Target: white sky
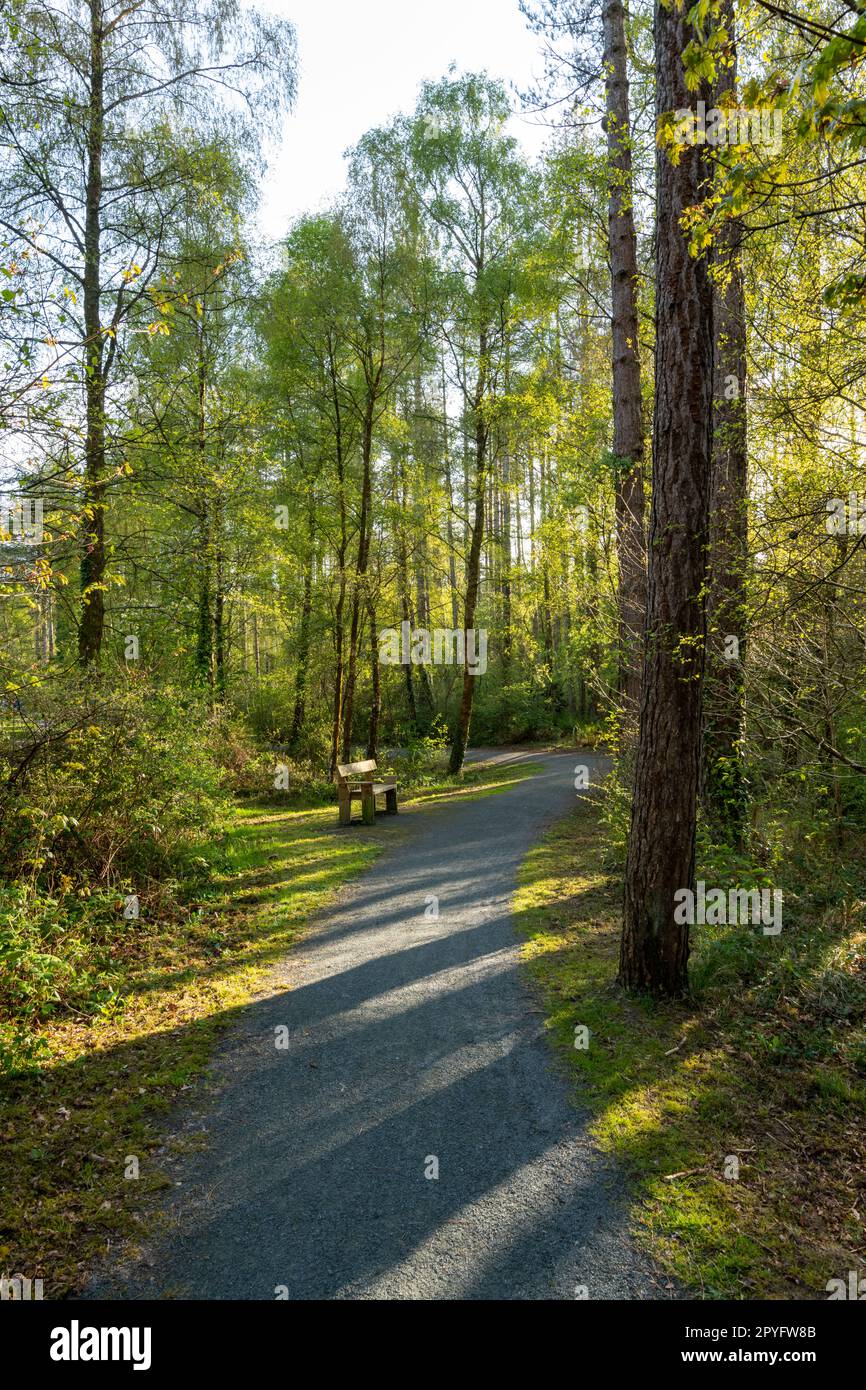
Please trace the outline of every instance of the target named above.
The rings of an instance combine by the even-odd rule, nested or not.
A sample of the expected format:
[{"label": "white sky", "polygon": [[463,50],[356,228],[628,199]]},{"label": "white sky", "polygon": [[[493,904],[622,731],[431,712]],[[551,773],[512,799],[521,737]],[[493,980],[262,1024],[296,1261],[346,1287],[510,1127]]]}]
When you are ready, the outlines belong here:
[{"label": "white sky", "polygon": [[[286,122],[283,143],[272,156],[263,195],[259,224],[267,240],[281,239],[293,217],[326,204],[344,185],[343,152],[369,129],[401,111],[413,110],[421,81],[443,77],[453,59],[461,70],[482,70],[524,89],[543,72],[538,40],[530,33],[515,0],[263,0],[262,7],[293,20],[298,34],[300,78],[297,106]],[[531,117],[513,117],[510,129],[532,155],[540,148],[549,132],[534,125]]]}]

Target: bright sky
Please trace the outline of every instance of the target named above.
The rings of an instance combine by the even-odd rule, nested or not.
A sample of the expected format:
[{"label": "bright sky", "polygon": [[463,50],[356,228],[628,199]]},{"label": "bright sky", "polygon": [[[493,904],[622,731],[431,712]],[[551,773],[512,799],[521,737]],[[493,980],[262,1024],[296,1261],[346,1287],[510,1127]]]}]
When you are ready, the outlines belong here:
[{"label": "bright sky", "polygon": [[[292,20],[298,32],[300,79],[297,107],[286,123],[284,141],[272,159],[263,194],[260,225],[269,241],[283,237],[292,218],[328,202],[344,185],[343,152],[371,128],[399,112],[413,110],[422,79],[442,77],[453,59],[461,70],[481,70],[525,89],[542,71],[538,40],[530,33],[515,0],[264,0],[263,6]],[[540,148],[548,132],[532,125],[532,119],[514,117],[510,131],[533,154]]]}]

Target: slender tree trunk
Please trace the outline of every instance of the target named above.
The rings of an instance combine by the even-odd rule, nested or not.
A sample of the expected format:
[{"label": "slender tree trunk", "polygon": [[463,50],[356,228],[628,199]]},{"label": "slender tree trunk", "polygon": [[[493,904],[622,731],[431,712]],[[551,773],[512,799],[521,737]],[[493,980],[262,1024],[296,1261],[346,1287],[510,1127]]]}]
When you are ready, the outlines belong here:
[{"label": "slender tree trunk", "polygon": [[[405,518],[407,507],[407,485],[405,463],[401,456],[399,468],[400,519],[398,523],[398,581],[400,594],[402,622],[413,625],[413,618],[410,595],[409,582],[408,551],[405,525]],[[412,737],[417,735],[419,726],[417,705],[415,694],[412,662],[408,662],[403,666],[410,725]]]},{"label": "slender tree trunk", "polygon": [[209,686],[212,678],[213,658],[210,575],[209,569],[206,564],[199,577],[199,585],[196,652],[195,659],[196,676],[202,687]]},{"label": "slender tree trunk", "polygon": [[[742,842],[746,823],[747,799],[742,750],[745,703],[744,663],[746,654],[745,595],[747,555],[747,490],[748,474],[746,382],[746,315],[742,257],[742,223],[735,219],[722,225],[716,242],[714,290],[715,341],[713,462],[711,482],[707,616],[708,640],[708,678],[705,698],[702,802],[717,828],[736,844]],[[722,21],[731,38],[731,61],[713,92],[713,107],[721,106],[727,94],[735,101],[737,82],[735,20],[731,0],[724,0]]]},{"label": "slender tree trunk", "polygon": [[541,614],[541,624],[545,661],[548,672],[548,680],[552,679],[554,661],[550,581],[550,563],[545,525],[547,518],[547,457],[545,448],[540,458],[539,481],[539,515],[542,534],[539,550],[539,555],[542,578],[542,590],[543,598]]},{"label": "slender tree trunk", "polygon": [[503,643],[502,651],[503,681],[507,684],[511,675],[511,662],[513,651],[513,643],[512,568],[513,564],[512,545],[511,465],[509,453],[507,447],[503,459],[502,581],[502,621]]},{"label": "slender tree trunk", "polygon": [[214,671],[213,693],[215,702],[220,702],[224,699],[226,691],[225,579],[222,536],[223,532],[223,503],[218,499],[214,507],[215,527],[214,568],[213,625]]},{"label": "slender tree trunk", "polygon": [[[415,449],[415,499],[412,510],[415,521],[415,537],[413,547],[415,570],[416,610],[418,624],[429,632],[431,625],[429,545],[427,540],[426,519],[427,500],[430,492],[430,461],[426,435],[422,433],[423,397],[420,376],[416,374],[414,385]],[[430,668],[422,662],[418,668],[420,691],[428,722],[432,720],[435,707]],[[417,492],[419,476],[421,485],[420,498]]]},{"label": "slender tree trunk", "polygon": [[289,744],[293,751],[297,750],[304,724],[306,712],[306,694],[309,664],[313,582],[315,559],[315,493],[311,484],[308,495],[307,527],[308,531],[308,552],[304,575],[303,597],[299,629],[294,709]]},{"label": "slender tree trunk", "polygon": [[464,666],[462,697],[449,765],[450,775],[455,775],[462,770],[469,735],[476,677],[471,671],[468,660],[470,633],[474,628],[480,585],[480,568],[484,534],[488,439],[488,426],[484,412],[487,383],[487,360],[488,344],[486,331],[482,329],[479,342],[479,376],[474,404],[475,434],[474,520],[466,570],[466,596],[464,608],[464,630],[467,660]]},{"label": "slender tree trunk", "polygon": [[329,353],[329,371],[334,411],[335,445],[339,503],[340,537],[337,559],[339,572],[337,601],[334,615],[335,671],[330,766],[330,776],[333,781],[339,756],[344,674],[344,636],[343,625],[346,595],[346,571],[348,544],[347,514],[345,490],[345,468],[343,442],[342,415],[339,393],[337,368],[332,349]]},{"label": "slender tree trunk", "polygon": [[85,335],[85,401],[86,421],[83,530],[80,569],[82,609],[78,638],[78,661],[85,667],[99,658],[104,634],[105,608],[104,586],[107,563],[105,540],[105,414],[106,392],[101,315],[101,230],[103,181],[104,97],[103,14],[101,0],[90,0],[90,104],[88,118],[83,292]]},{"label": "slender tree trunk", "polygon": [[[687,990],[688,926],[675,920],[676,891],[694,888],[696,809],[701,740],[701,716],[705,639],[704,595],[711,462],[713,339],[711,286],[706,262],[691,258],[680,219],[705,194],[703,153],[698,145],[683,147],[676,165],[662,148],[657,154],[657,331],[653,485],[646,650],[632,816],[626,871],[624,917],[619,979],[628,989],[658,996],[680,996]],[[693,105],[686,87],[682,55],[693,34],[685,13],[656,0],[656,124],[668,113]]]},{"label": "slender tree trunk", "polygon": [[453,511],[454,505],[450,448],[447,393],[444,358],[442,368],[443,446],[444,454],[447,516],[446,514],[446,529],[448,546],[449,584],[452,624],[452,629],[456,630],[458,626],[459,614]]},{"label": "slender tree trunk", "polygon": [[203,326],[199,324],[196,345],[197,354],[196,373],[196,426],[197,466],[200,487],[198,512],[199,528],[199,586],[196,655],[195,659],[196,675],[201,685],[212,692],[214,673],[213,577],[212,572],[213,552],[213,520],[207,485],[207,454],[206,399],[207,374],[203,332]]},{"label": "slender tree trunk", "polygon": [[629,91],[623,0],[603,0],[604,67],[606,83],[606,120],[610,186],[608,215],[611,280],[613,407],[618,585],[620,645],[620,689],[636,714],[640,689],[646,598],[646,572],[644,482],[644,439],[639,342],[637,237],[634,218]]},{"label": "slender tree trunk", "polygon": [[216,559],[215,572],[216,584],[214,596],[214,695],[217,702],[222,701],[225,695],[226,687],[225,638],[225,597],[223,585],[223,570],[222,557],[219,552]]},{"label": "slender tree trunk", "polygon": [[362,449],[363,477],[357,564],[353,591],[348,662],[343,711],[343,754],[345,763],[350,761],[359,639],[362,607],[365,602],[366,581],[370,549],[372,521],[372,445],[374,400],[370,399],[363,424]]},{"label": "slender tree trunk", "polygon": [[376,606],[370,601],[367,608],[369,623],[371,671],[371,701],[367,748],[366,753],[368,759],[378,759],[379,728],[381,709],[381,677],[377,628]]}]

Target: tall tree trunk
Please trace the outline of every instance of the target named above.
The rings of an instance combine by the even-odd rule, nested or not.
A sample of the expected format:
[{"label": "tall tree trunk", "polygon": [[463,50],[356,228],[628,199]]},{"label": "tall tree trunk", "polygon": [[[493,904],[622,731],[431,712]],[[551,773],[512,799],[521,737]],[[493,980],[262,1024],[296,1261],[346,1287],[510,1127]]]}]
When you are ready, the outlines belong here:
[{"label": "tall tree trunk", "polygon": [[457,573],[453,516],[454,504],[448,414],[448,405],[444,357],[443,355],[442,370],[443,449],[444,455],[447,515],[446,520],[446,528],[448,548],[449,584],[452,624],[452,629],[456,630],[458,626],[459,612],[457,585]]},{"label": "tall tree trunk", "polygon": [[363,424],[362,443],[362,463],[363,469],[362,492],[357,563],[353,592],[350,628],[349,651],[343,713],[343,752],[344,762],[350,762],[359,637],[362,607],[365,602],[366,580],[370,549],[372,520],[372,445],[374,400],[370,400]]},{"label": "tall tree trunk", "polygon": [[213,632],[214,658],[214,676],[213,695],[215,703],[223,701],[226,691],[226,668],[224,559],[222,549],[222,525],[221,506],[217,503],[216,512],[216,522],[217,528],[214,571]]},{"label": "tall tree trunk", "polygon": [[214,643],[212,575],[214,547],[213,542],[213,519],[207,483],[207,449],[206,404],[207,372],[204,344],[203,325],[199,322],[196,343],[196,442],[200,492],[198,506],[200,560],[196,654],[195,659],[196,675],[201,685],[212,691],[214,675]]},{"label": "tall tree trunk", "polygon": [[541,628],[548,681],[552,680],[554,660],[553,645],[550,580],[550,561],[546,525],[548,509],[548,491],[547,486],[548,472],[547,451],[545,446],[540,457],[539,476],[539,516],[541,535],[539,550],[539,558],[542,576],[542,591]]},{"label": "tall tree trunk", "polygon": [[511,676],[511,662],[513,650],[513,640],[512,569],[513,565],[512,538],[511,468],[509,451],[506,446],[503,461],[502,580],[502,621],[503,643],[502,652],[503,682],[507,684]]},{"label": "tall tree trunk", "polygon": [[620,652],[620,688],[635,715],[640,692],[642,644],[646,604],[646,573],[644,479],[644,439],[639,342],[637,237],[634,218],[629,91],[623,0],[605,0],[603,11],[604,65],[606,84],[606,130],[610,181],[608,217],[611,278],[613,407],[618,588]]},{"label": "tall tree trunk", "polygon": [[199,518],[199,530],[201,558],[198,579],[198,598],[195,667],[196,677],[202,688],[211,688],[213,679],[213,662],[214,656],[213,639],[211,561],[211,530],[206,500],[202,500]]},{"label": "tall tree trunk", "polygon": [[[408,549],[405,526],[405,519],[407,508],[407,485],[405,463],[401,456],[399,467],[400,520],[398,522],[398,581],[400,596],[402,622],[414,625],[411,603],[409,584]],[[403,667],[411,734],[414,739],[419,729],[418,713],[414,687],[413,666],[410,660]]]},{"label": "tall tree trunk", "polygon": [[[431,625],[429,546],[427,536],[427,502],[430,492],[430,460],[427,434],[421,432],[427,426],[423,419],[423,398],[420,375],[416,373],[414,385],[415,455],[415,468],[413,472],[413,488],[415,495],[412,509],[415,533],[413,548],[415,572],[416,612],[418,624],[429,632]],[[432,720],[435,708],[431,673],[427,664],[421,663],[418,668],[420,692],[428,723]],[[420,498],[417,491],[419,479],[421,485]]]},{"label": "tall tree trunk", "polygon": [[[747,483],[748,479],[747,416],[746,315],[742,255],[742,222],[735,220],[722,224],[715,247],[714,305],[715,334],[713,463],[711,480],[707,617],[708,641],[708,672],[705,698],[702,802],[714,825],[736,844],[742,842],[746,822],[747,798],[742,751],[745,704],[744,664],[746,655],[745,596],[747,556]],[[715,87],[712,100],[714,108],[736,99],[737,65],[735,22],[732,0],[724,0],[721,20],[730,37],[730,64]]]},{"label": "tall tree trunk", "polygon": [[289,744],[292,751],[296,751],[299,744],[306,713],[306,694],[309,664],[313,582],[315,559],[315,493],[311,484],[308,495],[307,525],[308,531],[308,553],[305,568],[302,606],[299,629],[294,709]]},{"label": "tall tree trunk", "polygon": [[379,726],[381,710],[381,673],[380,669],[376,611],[374,603],[370,601],[367,607],[369,621],[371,672],[371,702],[366,755],[368,759],[378,759]]},{"label": "tall tree trunk", "polygon": [[332,346],[329,350],[328,367],[334,412],[335,442],[340,530],[340,539],[337,556],[339,573],[338,594],[334,618],[335,670],[330,765],[330,776],[333,781],[339,756],[344,674],[344,639],[343,624],[346,594],[346,570],[348,546],[347,512],[345,490],[345,469],[342,418],[338,381],[338,371]]},{"label": "tall tree trunk", "polygon": [[106,459],[105,426],[106,383],[104,373],[104,347],[101,322],[101,223],[103,180],[104,100],[104,34],[102,0],[90,0],[90,103],[88,117],[83,293],[85,334],[85,398],[86,426],[82,537],[80,572],[82,610],[78,636],[78,657],[84,667],[99,659],[104,634],[105,612],[104,582],[107,564],[105,540]]},{"label": "tall tree trunk", "polygon": [[479,341],[479,374],[474,404],[475,438],[474,520],[466,568],[466,595],[464,609],[464,633],[466,648],[461,703],[450,757],[449,770],[452,776],[462,771],[468,740],[475,689],[476,676],[472,674],[468,661],[470,633],[474,628],[480,585],[480,567],[484,533],[488,441],[489,429],[485,414],[485,401],[487,386],[487,360],[488,344],[486,331],[482,328]]},{"label": "tall tree trunk", "polygon": [[[648,593],[647,638],[633,804],[626,872],[624,916],[619,978],[627,989],[659,996],[679,996],[687,990],[688,925],[675,921],[675,893],[694,888],[696,809],[701,739],[701,714],[705,641],[704,593],[711,461],[713,340],[712,291],[707,264],[691,257],[680,219],[705,194],[702,150],[695,145],[684,147],[676,165],[662,148],[657,154],[657,328],[653,490]],[[656,128],[666,114],[693,104],[685,83],[682,55],[693,34],[684,13],[656,0]]]}]

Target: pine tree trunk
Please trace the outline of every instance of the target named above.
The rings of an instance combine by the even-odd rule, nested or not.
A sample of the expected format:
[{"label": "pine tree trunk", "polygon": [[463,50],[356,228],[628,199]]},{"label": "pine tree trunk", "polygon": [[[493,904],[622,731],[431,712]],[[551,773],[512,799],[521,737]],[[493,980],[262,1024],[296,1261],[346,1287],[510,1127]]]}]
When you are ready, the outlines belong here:
[{"label": "pine tree trunk", "polygon": [[[633,805],[626,871],[624,917],[619,979],[629,990],[674,998],[687,991],[688,926],[675,921],[675,892],[694,887],[696,809],[701,737],[701,714],[705,640],[704,599],[711,457],[713,340],[712,291],[706,261],[692,259],[681,225],[682,214],[700,200],[704,190],[704,163],[700,147],[686,145],[676,165],[663,148],[657,154],[657,340],[653,487],[648,594],[647,639]],[[695,101],[686,90],[682,54],[693,34],[685,16],[658,0],[656,7],[656,120]]]},{"label": "pine tree trunk", "polygon": [[[744,665],[746,652],[745,595],[747,552],[747,491],[748,473],[746,379],[746,315],[742,255],[742,223],[736,219],[721,226],[715,249],[714,310],[715,347],[713,464],[711,481],[707,618],[708,640],[708,674],[705,698],[702,803],[714,823],[734,844],[741,843],[745,828],[747,801],[742,751],[745,704]],[[735,101],[737,84],[736,45],[732,0],[723,0],[722,21],[730,36],[731,62],[713,91],[713,107],[721,106],[728,92]]]},{"label": "pine tree trunk", "polygon": [[636,715],[640,691],[643,634],[646,604],[646,566],[644,484],[644,438],[639,341],[637,240],[632,201],[633,195],[630,112],[623,0],[605,0],[603,9],[604,67],[606,82],[606,127],[610,184],[608,218],[611,278],[613,409],[618,587],[620,646],[620,689]]}]

